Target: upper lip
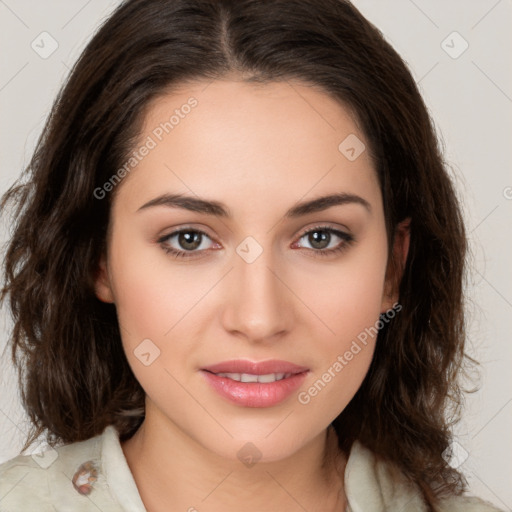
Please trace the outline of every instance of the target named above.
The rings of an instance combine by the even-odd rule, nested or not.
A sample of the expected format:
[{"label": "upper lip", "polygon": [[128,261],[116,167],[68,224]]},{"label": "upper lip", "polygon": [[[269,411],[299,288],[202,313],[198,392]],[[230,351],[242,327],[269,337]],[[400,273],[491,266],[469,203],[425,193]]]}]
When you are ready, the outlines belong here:
[{"label": "upper lip", "polygon": [[276,373],[293,374],[301,373],[309,370],[307,367],[301,366],[282,360],[270,360],[258,362],[255,362],[247,360],[231,360],[222,362],[202,368],[202,370],[208,371],[214,373],[243,373],[257,375],[264,375]]}]

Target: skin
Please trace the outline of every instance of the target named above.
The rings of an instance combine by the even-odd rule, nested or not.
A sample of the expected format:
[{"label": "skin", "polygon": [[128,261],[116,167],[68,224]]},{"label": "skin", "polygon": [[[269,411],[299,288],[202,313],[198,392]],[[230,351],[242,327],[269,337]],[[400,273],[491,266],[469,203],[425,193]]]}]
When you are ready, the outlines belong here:
[{"label": "skin", "polygon": [[[247,511],[344,510],[346,503],[342,480],[346,457],[343,453],[324,466],[328,424],[339,415],[357,391],[366,374],[374,352],[375,339],[369,338],[367,344],[307,406],[298,402],[296,393],[280,404],[266,408],[245,407],[228,402],[208,386],[199,368],[226,360],[243,358],[255,361],[282,359],[311,369],[299,392],[307,390],[342,355],[361,332],[373,325],[398,299],[387,251],[387,243],[381,193],[368,149],[351,162],[338,149],[339,143],[352,133],[367,145],[364,136],[347,109],[318,88],[302,83],[284,82],[255,85],[232,79],[189,84],[152,102],[147,109],[141,143],[193,95],[199,103],[120,183],[113,203],[107,253],[100,266],[96,287],[98,299],[116,304],[125,353],[135,375],[146,392],[146,418],[138,432],[121,446],[148,511],[179,510],[222,511],[243,509]],[[164,193],[181,193],[224,203],[233,216],[229,219],[162,205],[138,210],[142,205]],[[356,203],[340,205],[290,220],[283,214],[297,203],[336,192],[355,194],[369,202],[371,211]],[[321,224],[354,235],[355,241],[340,252],[325,256],[304,232]],[[164,252],[164,245],[185,251],[177,236],[161,244],[158,240],[184,226],[207,232],[193,258],[176,258]],[[133,352],[144,338],[151,340],[161,353],[149,366],[143,365]],[[263,251],[251,264],[240,257],[235,249],[250,235]],[[404,263],[407,256],[409,236],[406,224],[400,225],[394,247],[395,257]],[[236,455],[248,441],[258,448],[262,460],[247,468]],[[346,242],[333,234],[323,247],[332,248]]]}]

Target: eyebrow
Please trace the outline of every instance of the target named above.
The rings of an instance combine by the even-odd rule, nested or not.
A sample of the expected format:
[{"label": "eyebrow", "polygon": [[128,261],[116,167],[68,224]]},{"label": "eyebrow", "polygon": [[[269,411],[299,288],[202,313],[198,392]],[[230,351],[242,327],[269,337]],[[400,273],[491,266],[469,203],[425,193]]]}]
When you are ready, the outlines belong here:
[{"label": "eyebrow", "polygon": [[[181,194],[164,194],[151,200],[140,207],[137,211],[158,206],[164,206],[172,208],[180,208],[199,213],[225,218],[232,218],[230,211],[223,203],[213,200],[206,200]],[[285,213],[284,217],[289,218],[297,218],[312,213],[322,211],[334,206],[350,204],[357,204],[361,205],[371,213],[371,206],[369,202],[358,195],[346,193],[337,193],[298,203],[292,207]]]}]

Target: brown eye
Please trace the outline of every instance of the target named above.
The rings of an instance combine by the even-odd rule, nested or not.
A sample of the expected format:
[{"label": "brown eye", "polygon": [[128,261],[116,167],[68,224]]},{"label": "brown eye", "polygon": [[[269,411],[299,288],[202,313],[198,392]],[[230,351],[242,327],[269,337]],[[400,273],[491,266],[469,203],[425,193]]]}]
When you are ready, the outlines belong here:
[{"label": "brown eye", "polygon": [[198,248],[201,242],[202,236],[199,232],[189,231],[181,231],[177,236],[178,245],[186,250],[194,250]]},{"label": "brown eye", "polygon": [[[311,250],[316,254],[323,256],[339,252],[347,249],[350,244],[355,241],[355,238],[349,234],[327,226],[320,226],[311,229],[304,233],[298,240],[306,239],[311,246]],[[336,245],[329,247],[333,241],[336,242],[336,238],[340,239]]]},{"label": "brown eye", "polygon": [[324,249],[328,246],[331,239],[331,234],[326,230],[317,230],[311,231],[307,234],[308,240],[315,249]]},{"label": "brown eye", "polygon": [[189,228],[185,228],[173,232],[160,238],[158,242],[162,247],[166,253],[174,255],[176,257],[195,257],[212,248],[204,241],[212,239],[207,234],[200,230]]}]

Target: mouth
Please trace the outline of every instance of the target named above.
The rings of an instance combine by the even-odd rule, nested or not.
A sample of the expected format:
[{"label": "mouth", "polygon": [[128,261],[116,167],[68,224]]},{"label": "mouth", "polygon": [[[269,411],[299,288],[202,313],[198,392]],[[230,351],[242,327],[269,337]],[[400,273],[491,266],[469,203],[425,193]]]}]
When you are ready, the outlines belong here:
[{"label": "mouth", "polygon": [[201,372],[212,389],[223,398],[234,404],[245,407],[269,407],[274,406],[286,400],[300,387],[309,371],[307,367],[301,366],[285,361],[274,360],[261,362],[253,362],[245,360],[233,360],[202,368]]}]

